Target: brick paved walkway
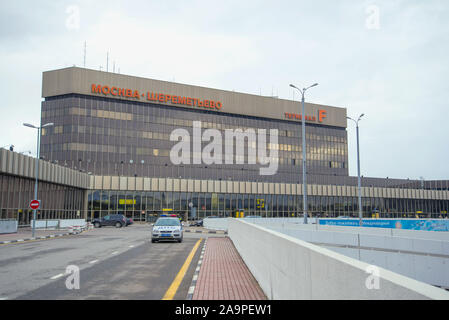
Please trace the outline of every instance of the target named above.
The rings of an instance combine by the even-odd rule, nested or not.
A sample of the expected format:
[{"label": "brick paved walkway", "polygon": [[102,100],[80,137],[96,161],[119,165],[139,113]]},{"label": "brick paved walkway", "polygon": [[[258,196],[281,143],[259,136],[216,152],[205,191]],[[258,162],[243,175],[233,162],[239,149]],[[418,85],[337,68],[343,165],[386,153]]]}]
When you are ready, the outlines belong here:
[{"label": "brick paved walkway", "polygon": [[240,256],[230,239],[224,238],[208,238],[205,251],[198,278],[192,299],[195,300],[267,300],[263,292]]}]

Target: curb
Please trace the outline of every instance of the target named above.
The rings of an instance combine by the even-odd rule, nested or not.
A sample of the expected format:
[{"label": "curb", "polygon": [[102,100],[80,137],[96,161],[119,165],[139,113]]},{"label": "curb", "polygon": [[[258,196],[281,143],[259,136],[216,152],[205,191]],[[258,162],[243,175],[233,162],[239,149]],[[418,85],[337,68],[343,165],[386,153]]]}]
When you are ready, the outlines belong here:
[{"label": "curb", "polygon": [[78,229],[77,231],[73,230],[66,233],[49,235],[45,236],[36,237],[21,239],[12,240],[0,241],[0,245],[5,244],[10,244],[14,243],[23,242],[34,240],[39,240],[44,239],[55,238],[70,235],[76,235],[81,233],[86,230],[80,230]]},{"label": "curb", "polygon": [[228,234],[228,232],[227,231],[215,230],[204,231],[198,230],[184,230],[184,232],[197,233],[201,233],[205,234],[203,233],[210,234]]},{"label": "curb", "polygon": [[192,300],[194,293],[194,292],[198,278],[202,263],[206,246],[207,244],[207,239],[206,239],[203,245],[203,246],[198,263],[192,279],[191,285],[190,285],[186,299],[187,300]]}]

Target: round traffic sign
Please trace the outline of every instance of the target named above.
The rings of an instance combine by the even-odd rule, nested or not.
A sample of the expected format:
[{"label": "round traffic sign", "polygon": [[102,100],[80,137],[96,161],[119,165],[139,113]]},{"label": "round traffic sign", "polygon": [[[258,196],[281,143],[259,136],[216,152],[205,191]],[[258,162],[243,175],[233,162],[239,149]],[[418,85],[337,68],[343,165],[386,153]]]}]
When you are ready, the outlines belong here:
[{"label": "round traffic sign", "polygon": [[30,208],[34,210],[38,209],[40,205],[40,201],[38,200],[32,200],[30,203]]}]

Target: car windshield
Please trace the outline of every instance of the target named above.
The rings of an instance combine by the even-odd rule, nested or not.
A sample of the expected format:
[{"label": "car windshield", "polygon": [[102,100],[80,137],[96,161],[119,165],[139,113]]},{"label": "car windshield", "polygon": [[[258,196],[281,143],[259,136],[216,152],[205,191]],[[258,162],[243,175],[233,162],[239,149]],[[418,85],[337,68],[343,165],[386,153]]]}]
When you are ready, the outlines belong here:
[{"label": "car windshield", "polygon": [[160,219],[156,222],[155,226],[179,226],[180,224],[179,220],[177,219]]}]

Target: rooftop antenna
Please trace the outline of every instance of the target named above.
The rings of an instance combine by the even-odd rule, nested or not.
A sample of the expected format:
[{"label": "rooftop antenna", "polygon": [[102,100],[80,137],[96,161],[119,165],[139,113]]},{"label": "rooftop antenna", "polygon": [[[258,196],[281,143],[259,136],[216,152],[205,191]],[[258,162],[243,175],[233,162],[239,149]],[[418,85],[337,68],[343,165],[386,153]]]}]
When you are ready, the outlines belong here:
[{"label": "rooftop antenna", "polygon": [[115,61],[113,61],[113,73],[115,73]]},{"label": "rooftop antenna", "polygon": [[106,72],[108,72],[108,63],[109,57],[109,53],[107,50],[107,63]]},{"label": "rooftop antenna", "polygon": [[86,66],[86,40],[84,43],[84,52],[83,65],[85,69]]}]

